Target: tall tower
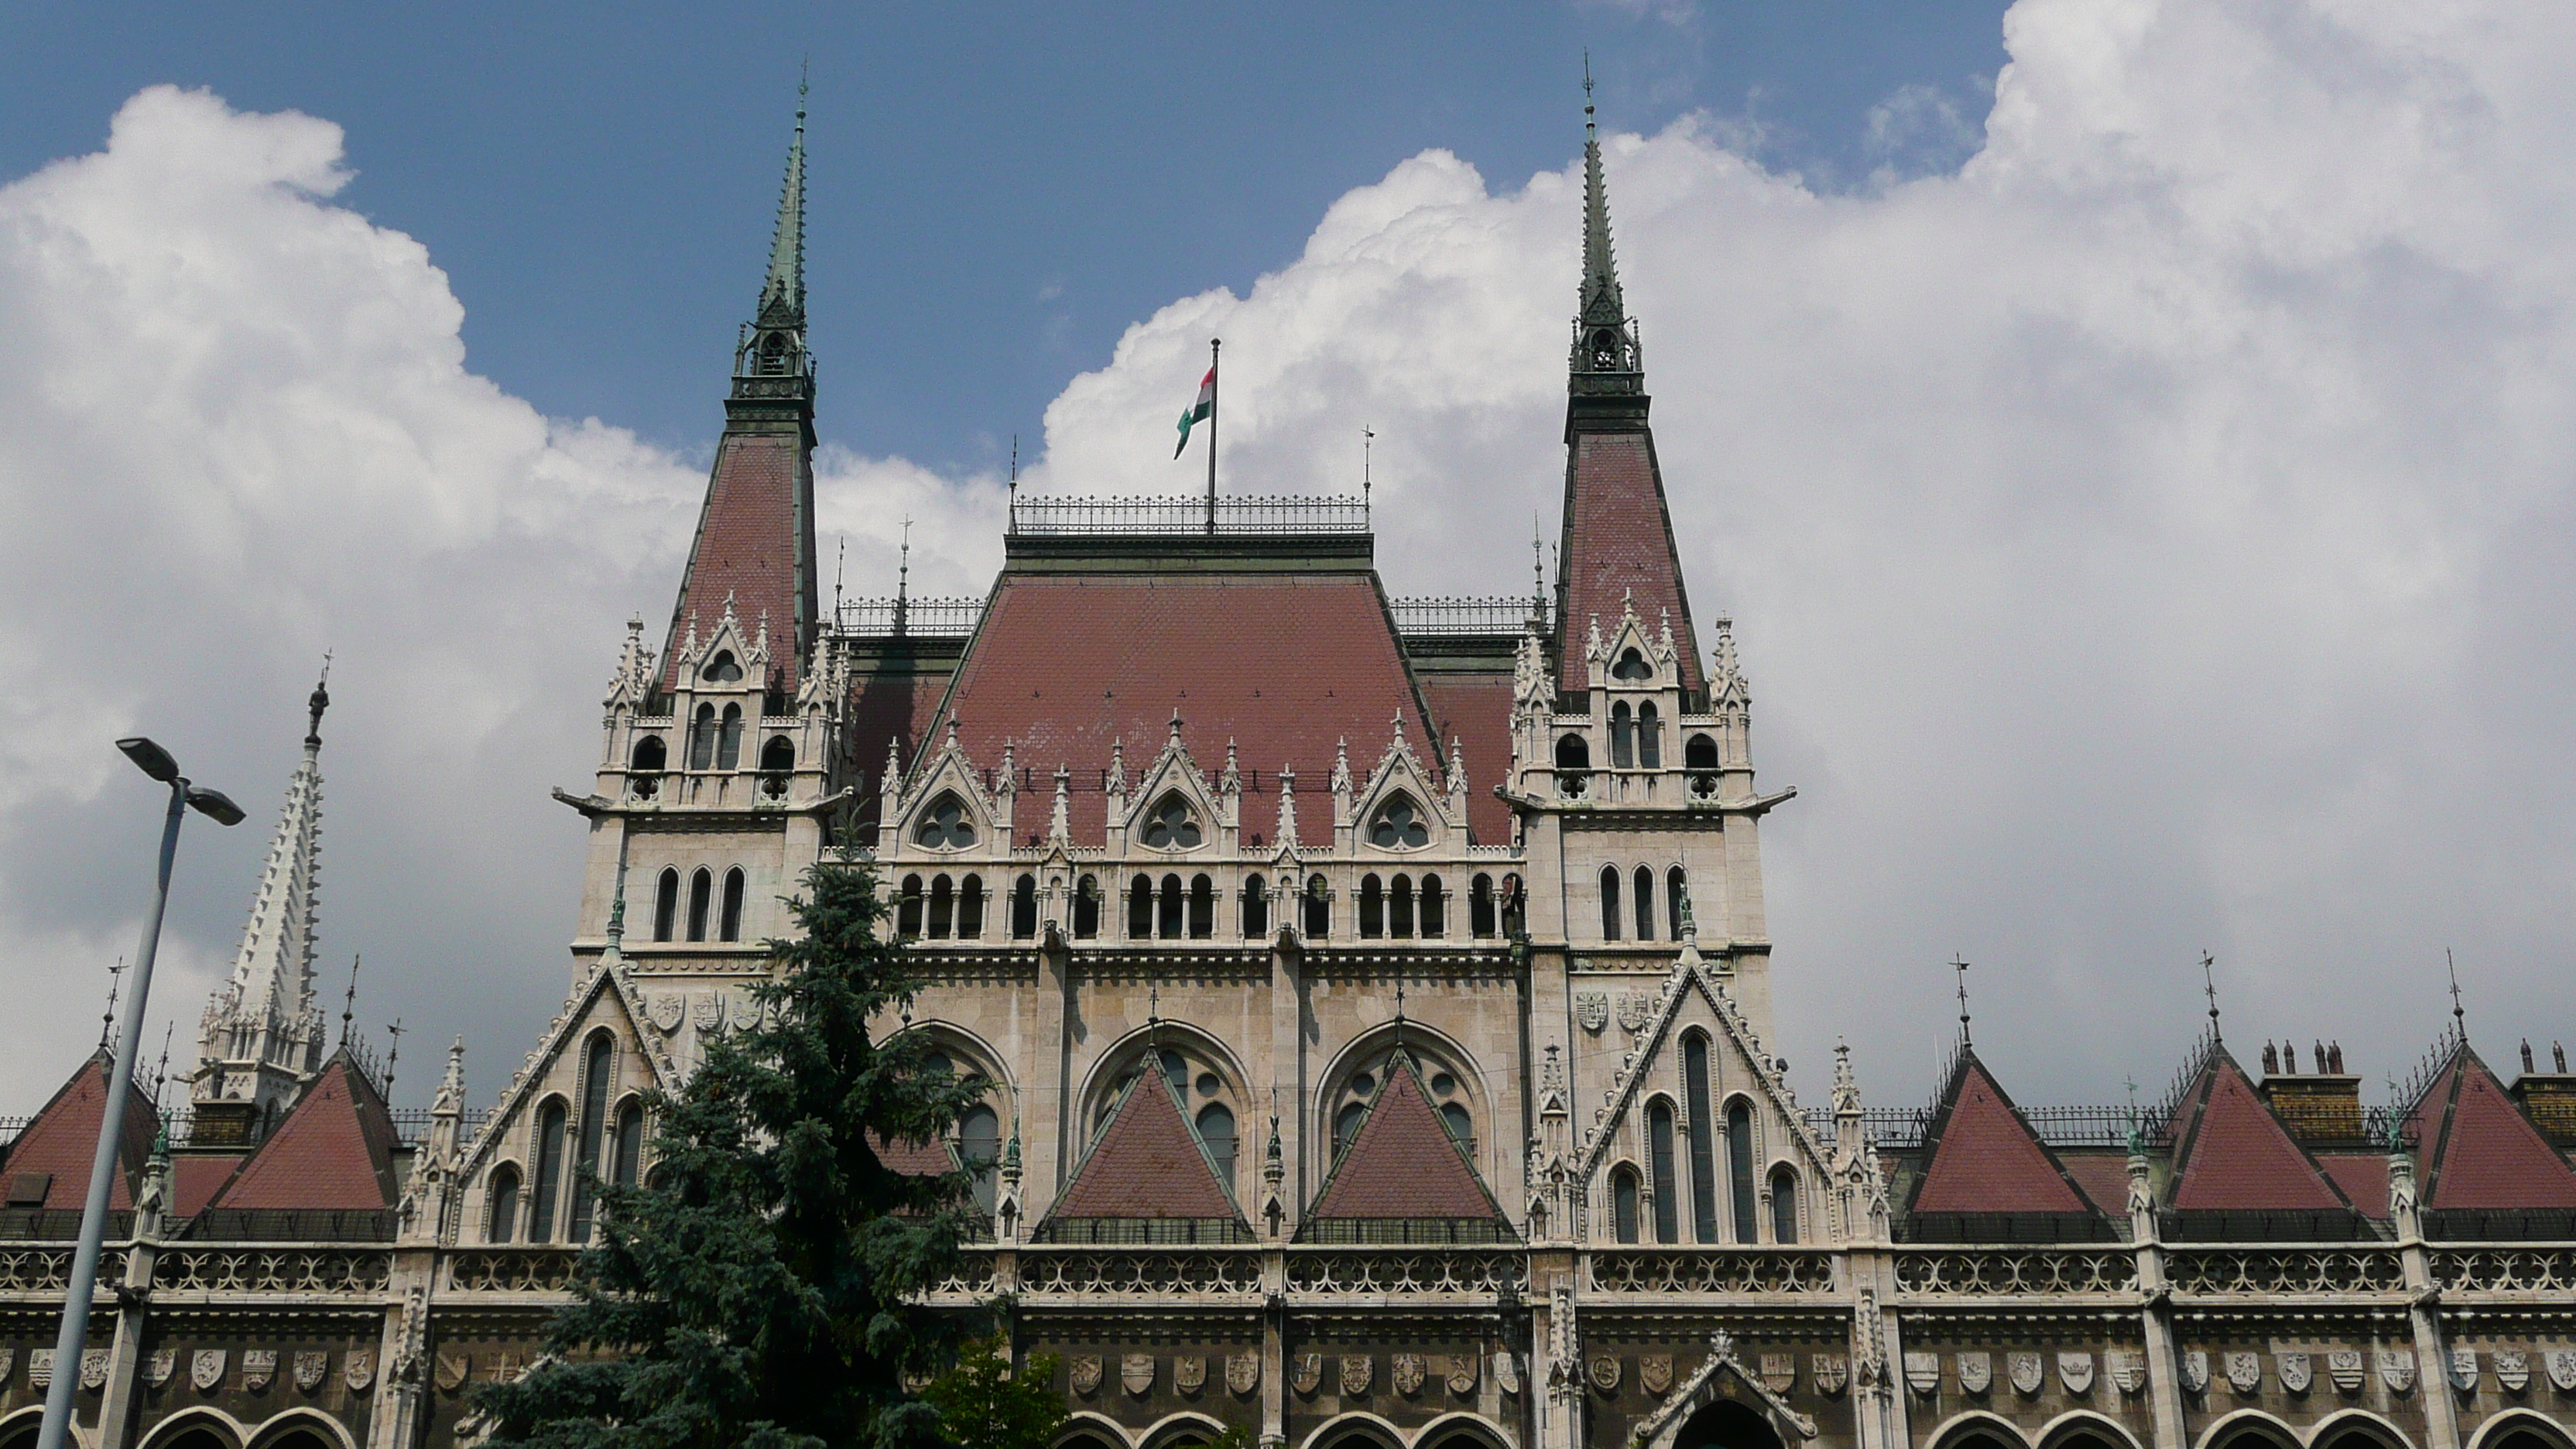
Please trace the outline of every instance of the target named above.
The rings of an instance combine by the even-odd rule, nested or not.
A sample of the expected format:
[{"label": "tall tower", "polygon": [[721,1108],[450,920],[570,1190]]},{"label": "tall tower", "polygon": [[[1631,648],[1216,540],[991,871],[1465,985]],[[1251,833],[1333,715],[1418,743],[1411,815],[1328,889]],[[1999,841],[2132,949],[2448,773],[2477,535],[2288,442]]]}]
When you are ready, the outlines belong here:
[{"label": "tall tower", "polygon": [[318,923],[319,842],[321,833],[320,722],[328,704],[327,672],[308,700],[310,715],[302,758],[290,780],[281,820],[266,858],[236,962],[227,982],[210,1000],[201,1020],[199,1064],[192,1086],[198,1143],[249,1142],[289,1106],[320,1066],[324,1039],[323,1018],[314,997],[313,971]]}]

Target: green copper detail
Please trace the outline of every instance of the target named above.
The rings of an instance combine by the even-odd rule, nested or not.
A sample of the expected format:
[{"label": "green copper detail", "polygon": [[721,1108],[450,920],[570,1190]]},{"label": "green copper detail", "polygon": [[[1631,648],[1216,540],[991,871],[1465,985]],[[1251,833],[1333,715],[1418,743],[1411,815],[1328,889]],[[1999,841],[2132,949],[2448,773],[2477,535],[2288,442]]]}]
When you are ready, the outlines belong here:
[{"label": "green copper detail", "polygon": [[800,79],[795,131],[788,158],[773,243],[772,256],[760,300],[759,315],[766,322],[775,308],[783,307],[800,320],[805,309],[803,204],[804,200],[804,148],[806,83]]}]

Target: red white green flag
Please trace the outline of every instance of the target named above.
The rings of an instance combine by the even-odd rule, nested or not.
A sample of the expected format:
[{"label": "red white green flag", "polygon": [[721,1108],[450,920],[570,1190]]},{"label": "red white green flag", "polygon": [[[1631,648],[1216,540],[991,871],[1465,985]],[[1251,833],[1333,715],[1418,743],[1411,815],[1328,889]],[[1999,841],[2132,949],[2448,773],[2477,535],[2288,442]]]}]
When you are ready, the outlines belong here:
[{"label": "red white green flag", "polygon": [[1215,404],[1216,370],[1213,364],[1203,378],[1194,404],[1181,415],[1177,424],[1179,436],[1174,455],[1176,460],[1185,449],[1193,424],[1212,419]]}]

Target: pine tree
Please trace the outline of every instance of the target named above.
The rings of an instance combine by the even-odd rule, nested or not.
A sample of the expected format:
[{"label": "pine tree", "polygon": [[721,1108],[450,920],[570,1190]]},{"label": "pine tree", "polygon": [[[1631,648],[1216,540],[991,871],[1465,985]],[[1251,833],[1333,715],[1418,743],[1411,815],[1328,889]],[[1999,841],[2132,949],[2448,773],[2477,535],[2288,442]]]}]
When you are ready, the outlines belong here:
[{"label": "pine tree", "polygon": [[1058,1361],[1052,1355],[1035,1355],[1015,1372],[1006,1343],[998,1338],[967,1344],[954,1365],[925,1388],[922,1396],[939,1410],[948,1439],[959,1449],[1046,1449],[1070,1415],[1053,1382]]},{"label": "pine tree", "polygon": [[916,1032],[875,1040],[870,1027],[905,1008],[917,988],[898,946],[878,934],[884,913],[871,870],[828,860],[807,873],[804,896],[789,903],[800,935],[770,942],[772,979],[753,988],[758,1020],[708,1042],[702,1067],[675,1093],[647,1099],[655,1126],[647,1185],[601,1187],[600,1235],[575,1268],[576,1299],[549,1326],[546,1358],[515,1382],[487,1387],[475,1400],[496,1445],[565,1449],[925,1449],[943,1442],[937,1409],[905,1392],[905,1375],[927,1375],[948,1360],[965,1325],[917,1306],[919,1294],[951,1271],[968,1218],[965,1176],[905,1177],[880,1160],[877,1143],[942,1141],[990,1084],[924,1069],[933,1048]]}]

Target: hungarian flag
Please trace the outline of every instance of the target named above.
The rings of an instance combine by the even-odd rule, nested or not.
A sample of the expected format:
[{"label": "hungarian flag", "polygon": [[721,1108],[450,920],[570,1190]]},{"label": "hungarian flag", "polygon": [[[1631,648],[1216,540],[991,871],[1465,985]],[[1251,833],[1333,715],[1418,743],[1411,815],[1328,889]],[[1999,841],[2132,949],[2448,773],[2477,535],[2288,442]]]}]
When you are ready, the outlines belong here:
[{"label": "hungarian flag", "polygon": [[1185,449],[1193,424],[1212,419],[1215,402],[1216,370],[1213,364],[1203,378],[1194,404],[1181,415],[1177,424],[1179,436],[1174,455],[1176,460]]}]

